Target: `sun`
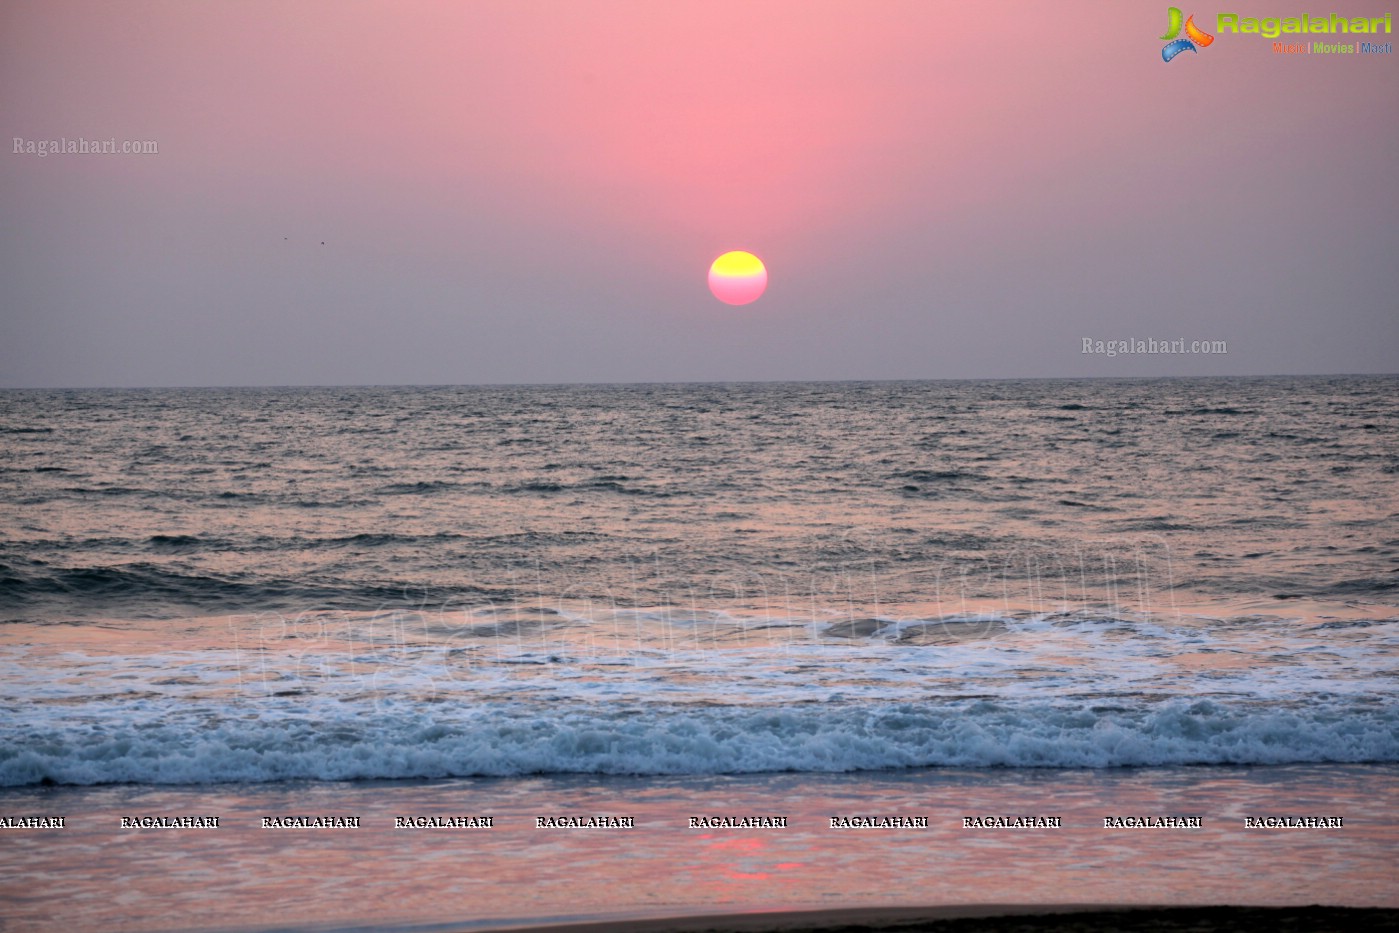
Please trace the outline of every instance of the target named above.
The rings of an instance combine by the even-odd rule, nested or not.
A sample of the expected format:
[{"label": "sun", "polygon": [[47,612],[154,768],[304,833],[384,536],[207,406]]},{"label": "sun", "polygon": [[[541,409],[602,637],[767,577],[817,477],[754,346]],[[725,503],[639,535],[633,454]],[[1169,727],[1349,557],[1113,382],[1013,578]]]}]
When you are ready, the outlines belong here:
[{"label": "sun", "polygon": [[708,286],[716,298],[730,305],[745,305],[754,301],[764,293],[768,282],[768,274],[763,262],[750,252],[737,250],[724,253],[713,261],[708,274]]}]

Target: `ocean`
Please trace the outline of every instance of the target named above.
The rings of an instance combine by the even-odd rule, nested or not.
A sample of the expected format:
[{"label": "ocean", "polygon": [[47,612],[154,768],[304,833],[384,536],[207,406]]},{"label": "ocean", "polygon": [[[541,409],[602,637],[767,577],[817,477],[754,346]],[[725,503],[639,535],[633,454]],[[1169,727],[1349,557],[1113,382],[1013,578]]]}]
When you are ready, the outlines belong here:
[{"label": "ocean", "polygon": [[[0,391],[0,819],[62,814],[64,828],[0,828],[0,930],[448,929],[729,909],[938,902],[1299,903],[1399,907],[1399,376],[1210,379]],[[219,815],[218,829],[121,829],[121,817]],[[397,817],[490,814],[489,827],[404,829]],[[263,828],[283,813],[357,818],[353,828]],[[540,827],[540,818],[624,814],[631,827]],[[839,816],[919,817],[923,826],[834,829]],[[1105,828],[1105,818],[1198,817],[1180,829]],[[706,815],[782,817],[786,826],[691,826]],[[967,826],[988,815],[1059,819],[1060,826]],[[1248,818],[1304,821],[1244,828]]]}]

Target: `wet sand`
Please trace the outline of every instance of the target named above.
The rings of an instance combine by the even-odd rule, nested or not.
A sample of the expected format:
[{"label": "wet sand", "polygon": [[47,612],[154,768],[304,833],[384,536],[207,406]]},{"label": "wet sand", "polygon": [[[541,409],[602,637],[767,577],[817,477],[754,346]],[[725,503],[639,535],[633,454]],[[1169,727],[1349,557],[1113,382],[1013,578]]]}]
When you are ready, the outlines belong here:
[{"label": "wet sand", "polygon": [[1399,909],[1315,906],[1279,907],[1206,906],[1200,907],[1117,907],[1102,905],[1022,906],[1002,905],[950,906],[946,907],[876,908],[720,915],[565,924],[508,929],[533,933],[923,933],[1097,933],[1114,930],[1123,933],[1265,933],[1330,933],[1342,930],[1399,931]]},{"label": "wet sand", "polygon": [[[1126,769],[1122,770],[961,770],[656,778],[587,776],[392,782],[289,782],[252,785],[45,787],[0,790],[0,815],[65,816],[64,829],[6,829],[0,856],[0,910],[6,933],[69,933],[414,931],[421,933],[541,928],[666,930],[1057,929],[1043,925],[926,926],[985,914],[989,906],[1017,902],[1038,915],[1075,903],[1187,908],[1240,902],[1287,907],[1288,915],[1251,914],[1229,927],[1218,910],[1180,925],[1130,926],[1118,919],[1076,917],[1074,929],[1345,929],[1334,917],[1306,926],[1292,922],[1298,904],[1399,908],[1394,862],[1399,775],[1394,765]],[[1244,829],[1245,818],[1278,814],[1344,816],[1343,828]],[[1105,828],[1104,816],[1200,815],[1201,829]],[[636,820],[631,829],[540,828],[538,819],[580,814],[620,815]],[[215,829],[121,828],[123,817],[218,816]],[[964,819],[1007,815],[1061,818],[1059,828],[967,828]],[[692,828],[690,819],[732,816],[783,816],[783,828]],[[356,828],[266,828],[264,819],[303,815],[356,818]],[[833,828],[832,817],[917,817],[927,824],[912,828]],[[400,818],[491,816],[490,828],[399,827]],[[1387,929],[1368,917],[1359,928]]]}]

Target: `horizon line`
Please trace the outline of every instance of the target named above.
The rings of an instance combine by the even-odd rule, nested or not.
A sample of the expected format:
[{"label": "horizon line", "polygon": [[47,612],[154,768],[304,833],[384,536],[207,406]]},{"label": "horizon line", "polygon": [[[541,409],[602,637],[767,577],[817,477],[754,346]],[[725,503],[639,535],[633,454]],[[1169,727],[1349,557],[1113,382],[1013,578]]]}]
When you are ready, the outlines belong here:
[{"label": "horizon line", "polygon": [[2,392],[51,391],[120,391],[265,389],[466,388],[556,388],[579,387],[761,385],[819,384],[876,384],[986,382],[1075,382],[1107,380],[1122,381],[1323,378],[1399,378],[1397,372],[1249,373],[1132,375],[1124,374],[1084,376],[1022,376],[790,379],[706,379],[545,382],[453,382],[271,383],[84,385],[26,385],[0,386]]}]

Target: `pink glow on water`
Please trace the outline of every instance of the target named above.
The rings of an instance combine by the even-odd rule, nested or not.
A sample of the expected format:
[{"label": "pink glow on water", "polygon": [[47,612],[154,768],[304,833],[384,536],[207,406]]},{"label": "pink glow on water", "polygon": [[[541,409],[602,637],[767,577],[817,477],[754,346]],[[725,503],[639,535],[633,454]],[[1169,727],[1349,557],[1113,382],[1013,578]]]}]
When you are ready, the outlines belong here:
[{"label": "pink glow on water", "polygon": [[[0,872],[26,899],[0,894],[10,931],[110,931],[431,923],[470,923],[849,906],[1005,903],[1213,904],[1399,906],[1393,882],[1394,832],[1390,816],[1399,806],[1399,778],[1391,765],[1265,768],[1164,769],[1159,771],[1006,773],[911,772],[854,776],[768,775],[732,780],[570,779],[292,787],[155,789],[135,787],[7,791],[0,798],[5,813],[66,812],[70,827],[61,831],[7,831]],[[755,838],[742,831],[699,833],[684,828],[689,815],[719,812],[785,814],[790,826]],[[275,831],[256,828],[260,816],[303,812],[361,816],[359,830]],[[634,831],[535,829],[535,815],[579,812],[634,815]],[[219,830],[120,831],[121,815],[220,813]],[[831,830],[831,815],[926,813],[930,828],[916,831]],[[1341,830],[1244,831],[1245,815],[1340,815],[1346,822]],[[492,830],[395,831],[394,816],[493,814]],[[1062,830],[964,830],[961,817],[987,814],[1058,815]],[[1104,830],[1103,816],[1204,815],[1202,830]]]}]

